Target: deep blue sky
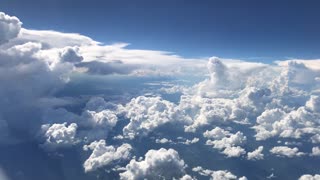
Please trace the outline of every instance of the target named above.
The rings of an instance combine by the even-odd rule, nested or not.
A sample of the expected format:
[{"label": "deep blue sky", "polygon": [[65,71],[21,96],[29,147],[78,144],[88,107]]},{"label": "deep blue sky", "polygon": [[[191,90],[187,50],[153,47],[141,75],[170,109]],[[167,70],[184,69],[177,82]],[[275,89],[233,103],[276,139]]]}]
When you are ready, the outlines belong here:
[{"label": "deep blue sky", "polygon": [[1,0],[0,10],[8,14],[18,16],[26,28],[39,29],[49,29],[66,32],[75,32],[83,34],[105,43],[118,42],[126,42],[131,43],[130,48],[136,48],[162,50],[174,52],[185,57],[198,57],[217,56],[229,58],[239,58],[253,60],[261,60],[265,61],[289,58],[320,58],[320,1],[303,0],[299,1],[287,0],[247,1],[233,0],[220,1],[212,0],[184,0],[142,0],[45,0]]}]

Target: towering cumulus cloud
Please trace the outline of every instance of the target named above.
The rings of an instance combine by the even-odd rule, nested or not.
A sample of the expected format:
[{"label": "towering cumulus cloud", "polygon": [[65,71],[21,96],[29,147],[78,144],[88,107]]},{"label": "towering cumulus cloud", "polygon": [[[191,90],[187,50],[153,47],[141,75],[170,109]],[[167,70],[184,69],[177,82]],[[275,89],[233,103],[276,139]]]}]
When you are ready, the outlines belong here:
[{"label": "towering cumulus cloud", "polygon": [[22,23],[20,21],[17,17],[7,15],[2,12],[0,12],[0,44],[2,44],[10,40],[11,39],[15,38],[19,34],[21,27]]}]

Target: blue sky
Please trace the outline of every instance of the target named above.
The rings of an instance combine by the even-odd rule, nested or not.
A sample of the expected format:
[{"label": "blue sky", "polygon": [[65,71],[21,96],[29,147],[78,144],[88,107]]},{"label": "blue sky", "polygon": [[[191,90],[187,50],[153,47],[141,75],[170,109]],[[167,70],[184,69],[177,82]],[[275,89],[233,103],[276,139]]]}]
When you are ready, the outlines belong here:
[{"label": "blue sky", "polygon": [[110,0],[106,1],[98,0],[87,1],[81,0],[76,1],[66,0],[31,0],[27,1],[19,0],[2,0],[0,10],[20,18],[25,28],[40,29],[49,29],[66,32],[75,32],[83,34],[105,43],[120,42],[126,42],[131,44],[128,48],[135,48],[161,50],[173,52],[185,57],[202,57],[217,56],[227,58],[237,58],[255,61],[268,61],[291,58],[310,59],[319,58],[320,36],[320,25],[319,21],[320,13],[320,2],[310,1],[216,1],[164,0],[160,1],[140,0],[136,1],[126,0]]}]

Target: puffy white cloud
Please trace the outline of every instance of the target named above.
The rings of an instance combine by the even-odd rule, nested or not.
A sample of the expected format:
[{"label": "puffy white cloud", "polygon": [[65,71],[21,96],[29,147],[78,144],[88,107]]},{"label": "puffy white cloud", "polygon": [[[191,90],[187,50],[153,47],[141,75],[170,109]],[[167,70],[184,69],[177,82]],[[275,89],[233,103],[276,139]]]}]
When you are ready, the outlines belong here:
[{"label": "puffy white cloud", "polygon": [[228,146],[221,152],[224,153],[226,155],[228,156],[226,157],[239,157],[247,152],[243,148],[239,146]]},{"label": "puffy white cloud", "polygon": [[99,112],[87,110],[88,111],[85,111],[83,115],[86,119],[85,123],[88,123],[89,126],[97,127],[106,129],[111,129],[115,126],[118,121],[117,114],[116,116],[115,112],[107,109]]},{"label": "puffy white cloud", "polygon": [[320,156],[320,147],[313,147],[312,150],[311,156]]},{"label": "puffy white cloud", "polygon": [[285,146],[275,146],[277,147],[273,147],[270,151],[271,153],[281,157],[289,157],[289,158],[302,156],[306,154],[302,152],[299,152],[299,149],[296,147],[292,148]]},{"label": "puffy white cloud", "polygon": [[237,133],[233,134],[218,127],[217,127],[210,131],[206,131],[203,135],[209,139],[206,141],[206,145],[213,145],[213,148],[220,149],[218,150],[223,150],[222,153],[223,153],[229,157],[238,157],[246,153],[246,151],[238,145],[242,145],[245,141],[246,143],[246,136],[244,136],[242,132],[238,131]]},{"label": "puffy white cloud", "polygon": [[320,180],[320,175],[318,174],[313,175],[307,174],[303,175],[298,179],[301,180]]},{"label": "puffy white cloud", "polygon": [[61,61],[64,62],[78,63],[82,61],[83,59],[84,58],[80,55],[79,54],[79,48],[77,47],[65,47],[60,54],[61,58]]},{"label": "puffy white cloud", "polygon": [[170,179],[183,177],[185,174],[186,163],[180,158],[178,152],[172,149],[166,149],[162,148],[158,150],[149,150],[145,155],[145,159],[141,161],[136,161],[135,159],[131,160],[129,164],[126,167],[126,171],[120,174],[120,179],[136,180],[141,179]]},{"label": "puffy white cloud", "polygon": [[257,119],[257,124],[253,128],[257,131],[256,138],[258,140],[264,140],[271,137],[276,136],[285,137],[300,138],[304,134],[315,134],[311,139],[313,143],[318,143],[318,136],[320,124],[317,120],[320,116],[320,115],[317,111],[317,96],[311,96],[309,100],[306,102],[306,106],[299,107],[298,109],[291,111],[287,113],[279,108],[267,110],[262,113]]},{"label": "puffy white cloud", "polygon": [[259,146],[257,149],[251,152],[248,152],[247,155],[247,159],[250,160],[260,160],[264,159],[264,154],[262,154],[263,148],[263,146]]},{"label": "puffy white cloud", "polygon": [[[213,180],[228,180],[237,179],[237,176],[226,170],[219,170],[215,171],[207,169],[201,168],[203,167],[197,166],[199,167],[195,167],[192,169],[193,171],[198,173],[203,176],[210,176],[210,179]],[[247,178],[243,176],[244,177],[240,177],[239,180],[246,180]]]},{"label": "puffy white cloud", "polygon": [[165,138],[161,138],[163,139],[156,139],[156,143],[164,144],[168,143],[172,143],[172,140]]},{"label": "puffy white cloud", "polygon": [[187,174],[185,175],[184,176],[179,179],[181,180],[196,180],[196,178],[191,177],[191,176]]},{"label": "puffy white cloud", "polygon": [[219,127],[215,127],[215,128],[209,131],[208,130],[205,132],[203,134],[204,137],[212,139],[221,139],[229,135],[231,135],[231,133],[230,132],[223,129]]},{"label": "puffy white cloud", "polygon": [[130,152],[132,148],[130,144],[123,144],[120,146],[116,148],[113,146],[106,146],[106,144],[105,140],[101,140],[99,141],[95,141],[88,145],[86,145],[82,148],[86,151],[92,150],[92,153],[88,159],[84,162],[83,166],[85,170],[85,172],[93,171],[104,166],[106,166],[113,162],[123,160],[129,159],[131,154]]},{"label": "puffy white cloud", "polygon": [[77,143],[78,141],[76,138],[77,128],[77,124],[73,123],[68,126],[67,127],[67,123],[62,123],[64,124],[51,124],[53,125],[48,124],[42,125],[41,129],[43,133],[43,137],[45,138],[45,142],[43,144],[44,148],[48,149],[49,150],[54,150],[55,148],[64,147],[69,147]]},{"label": "puffy white cloud", "polygon": [[167,123],[172,123],[183,122],[187,120],[180,112],[176,105],[168,101],[164,100],[159,97],[151,97],[139,96],[139,97],[132,99],[129,103],[124,106],[122,110],[130,120],[129,124],[123,128],[124,135],[133,138],[138,135],[142,135],[142,136],[147,134],[158,127]]},{"label": "puffy white cloud", "polygon": [[11,39],[15,38],[19,34],[21,27],[22,24],[18,18],[14,16],[10,16],[2,12],[0,12],[0,44],[2,44],[6,42]]},{"label": "puffy white cloud", "polygon": [[185,142],[182,142],[182,144],[184,144],[188,145],[193,144],[199,142],[199,138],[194,138],[190,140],[188,139],[187,138]]}]

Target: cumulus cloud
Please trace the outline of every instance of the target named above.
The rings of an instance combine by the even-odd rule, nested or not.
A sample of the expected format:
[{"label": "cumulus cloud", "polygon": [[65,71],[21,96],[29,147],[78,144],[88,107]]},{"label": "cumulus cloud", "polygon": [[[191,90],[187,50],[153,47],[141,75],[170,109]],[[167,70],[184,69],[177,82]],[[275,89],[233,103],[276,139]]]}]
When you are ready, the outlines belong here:
[{"label": "cumulus cloud", "polygon": [[311,156],[320,156],[320,147],[313,147],[312,150]]},{"label": "cumulus cloud", "polygon": [[2,12],[0,12],[0,44],[2,44],[14,38],[19,34],[21,27],[22,24],[18,18],[14,16],[10,16]]},{"label": "cumulus cloud", "polygon": [[[215,171],[207,169],[205,169],[199,166],[192,168],[192,171],[196,172],[203,176],[210,176],[210,179],[213,180],[228,180],[237,179],[237,176],[226,170],[219,170]],[[248,179],[244,176],[242,177],[240,177],[239,180],[244,180]]]},{"label": "cumulus cloud", "polygon": [[136,180],[139,179],[170,179],[183,177],[185,174],[186,163],[180,158],[178,152],[172,149],[166,149],[162,148],[158,150],[149,150],[145,155],[145,159],[141,161],[136,161],[135,159],[131,160],[129,164],[126,167],[126,171],[120,174],[120,179]]},{"label": "cumulus cloud", "polygon": [[62,124],[51,124],[53,125],[48,124],[42,125],[41,129],[43,133],[43,137],[45,138],[45,142],[43,144],[44,148],[51,150],[56,148],[63,147],[69,147],[77,143],[78,142],[76,138],[77,126],[78,128],[77,124],[73,123],[68,126],[66,122]]},{"label": "cumulus cloud", "polygon": [[251,152],[248,152],[247,155],[247,159],[250,160],[260,160],[264,159],[264,154],[262,154],[263,148],[263,146],[259,146],[257,149]]},{"label": "cumulus cloud", "polygon": [[305,134],[316,134],[312,138],[312,142],[316,143],[318,139],[317,135],[319,132],[319,123],[317,119],[320,115],[315,108],[317,108],[317,96],[311,96],[309,100],[307,101],[305,106],[302,106],[295,110],[293,110],[287,113],[279,108],[264,111],[257,119],[257,124],[253,128],[257,131],[256,138],[258,140],[264,140],[271,137],[275,136],[286,137],[299,138]]},{"label": "cumulus cloud", "polygon": [[320,175],[318,174],[313,175],[307,174],[303,175],[298,179],[301,180],[320,180]]},{"label": "cumulus cloud", "polygon": [[271,153],[281,157],[289,157],[289,158],[302,156],[306,154],[302,152],[299,152],[299,149],[296,147],[292,148],[285,146],[275,146],[277,147],[273,147],[270,151]]},{"label": "cumulus cloud", "polygon": [[246,136],[244,136],[242,132],[238,131],[237,133],[233,134],[218,127],[216,127],[210,131],[206,131],[203,135],[209,139],[206,141],[206,145],[212,145],[214,149],[215,148],[220,150],[224,150],[221,152],[228,156],[229,157],[238,157],[246,153],[246,151],[241,147],[238,145],[242,145],[245,141],[246,143]]},{"label": "cumulus cloud", "polygon": [[130,120],[129,124],[123,128],[124,135],[133,138],[138,135],[147,135],[151,131],[164,124],[169,123],[176,123],[180,121],[182,122],[187,121],[187,117],[183,116],[177,108],[176,105],[171,102],[164,100],[159,97],[151,97],[139,96],[139,97],[132,99],[129,103],[124,106],[122,110],[125,114]]},{"label": "cumulus cloud", "polygon": [[182,144],[191,145],[189,144],[194,144],[198,142],[199,142],[199,138],[194,138],[190,140],[188,139],[187,138],[185,142],[182,142]]},{"label": "cumulus cloud", "polygon": [[172,140],[165,138],[161,138],[163,139],[156,139],[156,141],[154,142],[162,144],[170,143],[174,142]]},{"label": "cumulus cloud", "polygon": [[130,152],[132,148],[133,147],[129,144],[123,144],[120,146],[116,148],[113,146],[106,146],[106,144],[105,140],[101,140],[99,141],[95,141],[90,144],[83,147],[84,150],[87,151],[91,150],[92,152],[89,158],[84,162],[83,166],[85,170],[85,172],[93,171],[104,166],[106,166],[113,162],[123,160],[129,159],[131,154]]},{"label": "cumulus cloud", "polygon": [[77,47],[65,47],[60,54],[61,58],[61,61],[64,62],[78,63],[82,61],[83,59],[84,58],[80,55],[79,54],[79,48]]}]

